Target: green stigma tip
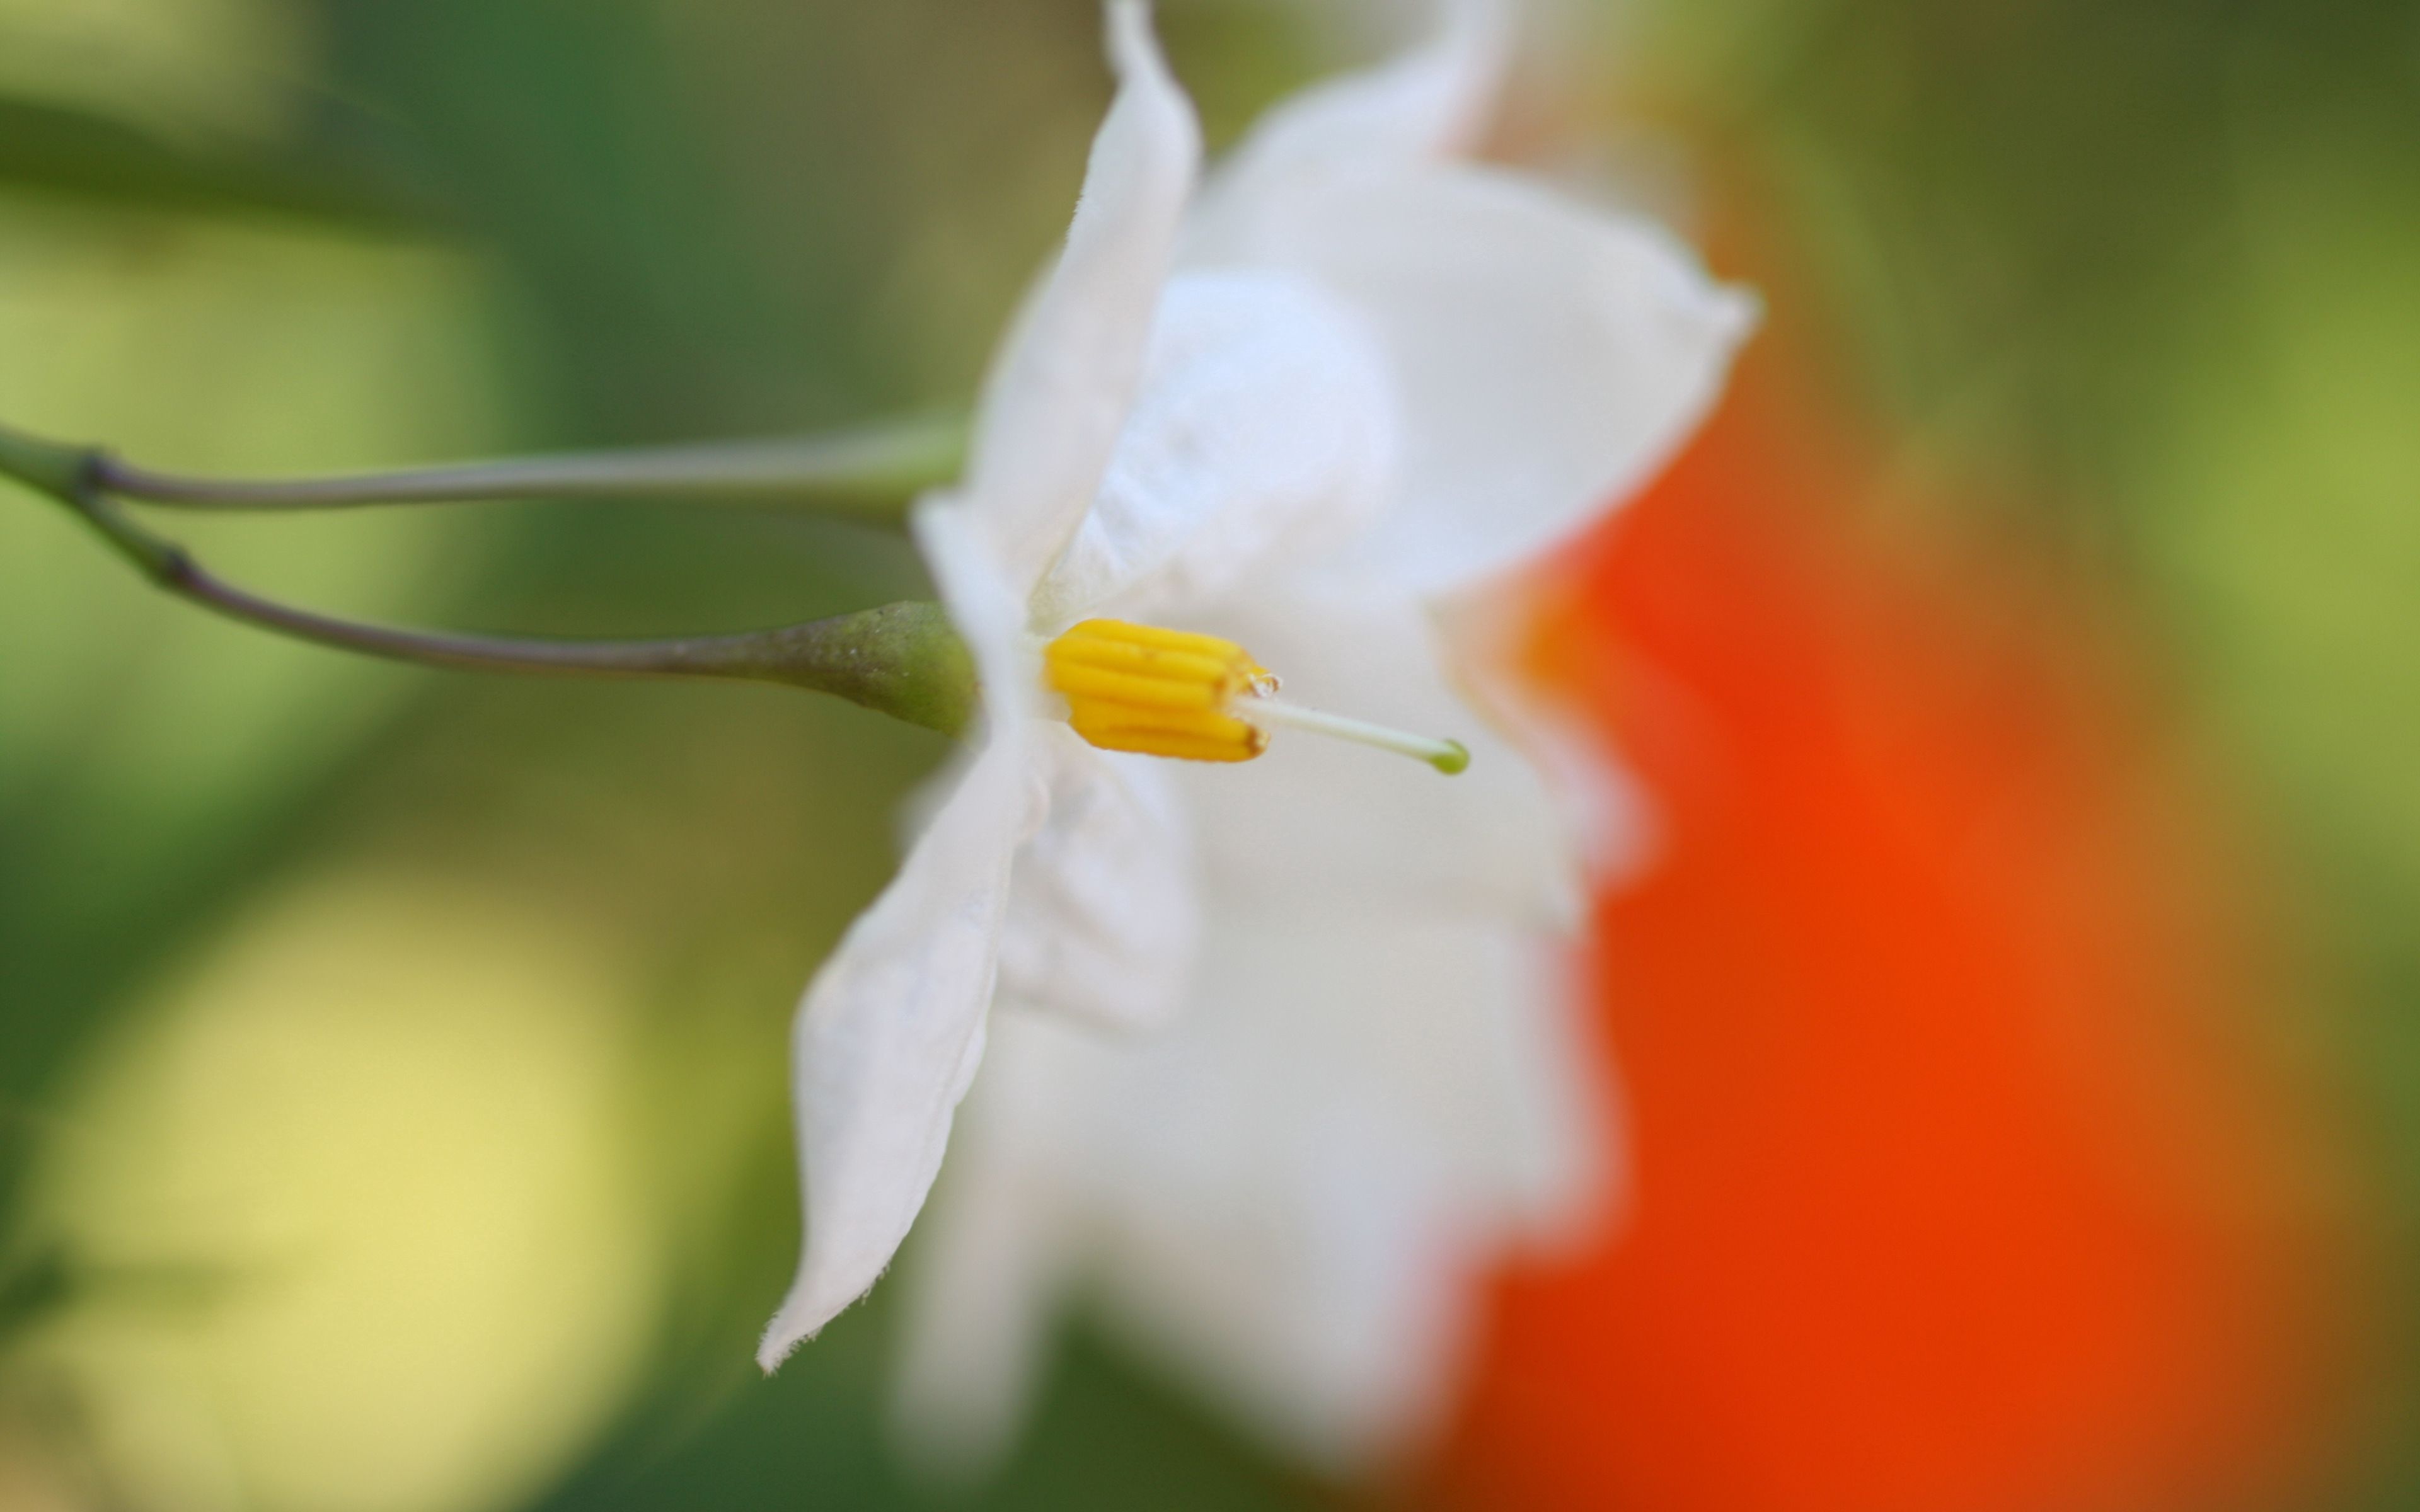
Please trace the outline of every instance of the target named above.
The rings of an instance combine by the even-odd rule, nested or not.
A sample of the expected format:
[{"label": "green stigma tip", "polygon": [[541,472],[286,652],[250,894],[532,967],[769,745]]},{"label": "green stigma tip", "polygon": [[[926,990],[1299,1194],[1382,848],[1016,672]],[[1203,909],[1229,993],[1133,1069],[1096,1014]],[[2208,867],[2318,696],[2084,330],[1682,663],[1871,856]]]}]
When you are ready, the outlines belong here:
[{"label": "green stigma tip", "polygon": [[1443,743],[1449,749],[1428,758],[1430,764],[1440,773],[1450,776],[1459,774],[1466,770],[1470,762],[1469,752],[1460,742],[1448,740]]}]

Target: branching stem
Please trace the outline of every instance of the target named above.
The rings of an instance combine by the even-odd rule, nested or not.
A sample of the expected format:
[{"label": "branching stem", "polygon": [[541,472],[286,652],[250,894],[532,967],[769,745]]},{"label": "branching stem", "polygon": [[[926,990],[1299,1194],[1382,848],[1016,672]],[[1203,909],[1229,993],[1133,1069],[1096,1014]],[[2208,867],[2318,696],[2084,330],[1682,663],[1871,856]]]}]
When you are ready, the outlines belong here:
[{"label": "branching stem", "polygon": [[[908,601],[847,615],[752,632],[656,640],[603,640],[460,635],[375,625],[335,618],[275,602],[217,578],[182,547],[142,525],[111,492],[208,508],[301,508],[379,502],[500,497],[499,488],[522,496],[563,491],[656,493],[675,474],[694,487],[711,476],[735,492],[771,487],[776,452],[788,456],[793,486],[808,443],[766,443],[760,448],[545,459],[320,483],[251,485],[177,479],[111,464],[101,453],[54,446],[0,431],[0,469],[68,505],[158,587],[223,616],[296,640],[432,667],[577,677],[739,679],[778,683],[831,693],[904,719],[954,734],[964,729],[976,704],[971,661],[938,605]],[[649,473],[632,461],[656,458],[651,484],[629,481]]]}]

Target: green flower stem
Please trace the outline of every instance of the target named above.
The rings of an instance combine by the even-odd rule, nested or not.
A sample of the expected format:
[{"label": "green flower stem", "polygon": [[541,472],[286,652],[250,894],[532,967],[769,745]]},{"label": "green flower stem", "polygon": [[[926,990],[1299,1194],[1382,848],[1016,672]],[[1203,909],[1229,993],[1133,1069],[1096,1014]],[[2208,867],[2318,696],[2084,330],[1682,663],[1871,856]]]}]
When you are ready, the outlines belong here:
[{"label": "green flower stem", "polygon": [[390,659],[444,668],[580,677],[738,679],[777,683],[833,694],[899,718],[954,735],[965,730],[977,705],[972,661],[938,604],[903,602],[829,619],[737,634],[642,640],[597,640],[454,635],[360,624],[282,605],[221,579],[201,566],[184,548],[151,532],[96,487],[92,454],[32,443],[0,431],[0,469],[42,490],[71,509],[160,588],[225,617],[294,639]]},{"label": "green flower stem", "polygon": [[640,640],[597,640],[450,635],[357,624],[280,605],[217,579],[178,551],[157,580],[170,591],[234,619],[296,639],[386,658],[442,668],[561,676],[627,679],[711,679],[770,682],[832,694],[893,717],[955,736],[964,731],[975,703],[971,662],[938,604],[911,600],[817,621],[735,634]]},{"label": "green flower stem", "polygon": [[35,490],[67,501],[85,487],[95,455],[88,449],[49,442],[0,426],[0,473],[14,478]]},{"label": "green flower stem", "polygon": [[227,511],[297,511],[400,504],[552,498],[611,499],[673,497],[713,502],[766,503],[805,500],[892,518],[902,499],[955,476],[964,456],[967,424],[957,417],[925,417],[827,435],[539,456],[335,477],[267,480],[201,478],[159,471],[120,460],[102,449],[51,442],[0,428],[0,471],[56,497],[71,487],[177,508]]}]

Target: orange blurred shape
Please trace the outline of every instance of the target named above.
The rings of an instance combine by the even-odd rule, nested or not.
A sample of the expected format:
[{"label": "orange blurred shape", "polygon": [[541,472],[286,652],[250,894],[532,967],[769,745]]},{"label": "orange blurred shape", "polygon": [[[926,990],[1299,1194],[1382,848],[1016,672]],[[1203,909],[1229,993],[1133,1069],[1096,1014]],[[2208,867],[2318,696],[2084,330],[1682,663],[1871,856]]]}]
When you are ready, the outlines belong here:
[{"label": "orange blurred shape", "polygon": [[1678,1512],[2091,1512],[2302,1504],[2332,1375],[2328,1295],[2350,1270],[2315,1196],[2331,1172],[2248,1026],[2263,966],[2226,897],[2229,863],[2122,687],[2127,679],[2075,602],[1991,558],[1953,556],[1870,528],[1880,471],[1855,461],[1761,356],[1713,427],[1631,516],[1582,551],[1540,655],[1640,778],[1656,817],[1653,862],[1598,908],[1603,1019],[1627,1095],[1633,1176],[1624,1219],[1590,1254],[1506,1278],[1467,1408],[1437,1482],[1454,1505]]}]

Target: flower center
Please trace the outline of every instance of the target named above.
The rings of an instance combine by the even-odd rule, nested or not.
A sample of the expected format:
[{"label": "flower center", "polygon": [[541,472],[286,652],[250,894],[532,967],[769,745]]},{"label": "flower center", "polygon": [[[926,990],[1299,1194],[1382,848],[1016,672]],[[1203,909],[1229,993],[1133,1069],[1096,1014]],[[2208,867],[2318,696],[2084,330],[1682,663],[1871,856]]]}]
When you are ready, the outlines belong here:
[{"label": "flower center", "polygon": [[1208,762],[1246,762],[1266,750],[1271,724],[1303,729],[1413,756],[1448,774],[1466,769],[1469,753],[1457,742],[1416,735],[1278,702],[1279,680],[1238,644],[1217,637],[1095,618],[1077,625],[1043,647],[1045,682],[1066,700],[1071,726],[1088,742],[1101,748]]}]

